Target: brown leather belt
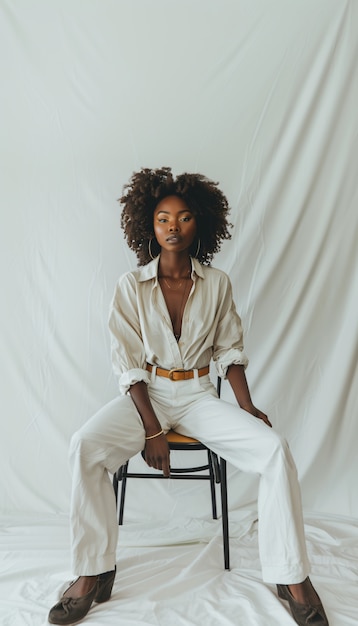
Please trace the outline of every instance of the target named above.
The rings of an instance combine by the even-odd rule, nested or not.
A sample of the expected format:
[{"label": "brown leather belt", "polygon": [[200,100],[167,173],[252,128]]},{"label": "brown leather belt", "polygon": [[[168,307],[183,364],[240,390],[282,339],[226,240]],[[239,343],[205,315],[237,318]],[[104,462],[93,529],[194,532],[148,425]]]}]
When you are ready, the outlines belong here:
[{"label": "brown leather belt", "polygon": [[[192,379],[194,378],[194,370],[185,370],[180,368],[176,368],[169,370],[158,367],[156,369],[156,375],[163,377],[168,378],[173,381],[178,381]],[[207,366],[197,370],[199,377],[209,374],[209,366]],[[152,364],[147,364],[146,368],[148,372],[152,372],[153,368]]]}]

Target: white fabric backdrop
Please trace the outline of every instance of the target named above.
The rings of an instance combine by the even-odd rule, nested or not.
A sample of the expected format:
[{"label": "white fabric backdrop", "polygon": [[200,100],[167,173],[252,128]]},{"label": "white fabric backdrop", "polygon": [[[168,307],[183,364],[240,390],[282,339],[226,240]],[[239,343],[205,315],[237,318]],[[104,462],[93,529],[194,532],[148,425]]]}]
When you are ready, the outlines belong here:
[{"label": "white fabric backdrop", "polygon": [[[355,0],[196,0],[94,0],[82,1],[0,0],[1,126],[1,230],[0,234],[2,302],[0,309],[2,434],[0,448],[2,482],[0,508],[6,530],[19,519],[50,520],[48,528],[67,519],[70,484],[67,456],[69,437],[95,410],[114,397],[118,390],[110,366],[107,311],[117,277],[137,264],[122,237],[118,196],[132,172],[142,167],[172,166],[175,173],[199,171],[218,181],[232,207],[233,236],[213,262],[231,275],[236,302],[243,321],[250,364],[247,374],[255,403],[268,413],[275,427],[287,436],[298,467],[306,519],[344,525],[344,536],[354,538],[358,509],[357,486],[357,302],[358,280],[357,247],[357,74],[358,8]],[[183,513],[192,520],[210,518],[209,501],[200,484],[191,487],[159,481],[159,485],[131,485],[126,509],[127,520],[177,520]],[[257,480],[230,470],[230,508],[237,519],[254,519]],[[37,617],[22,615],[7,624],[38,624]],[[349,580],[356,581],[356,569],[343,566]],[[199,621],[170,621],[165,615],[166,624],[203,623]]]}]

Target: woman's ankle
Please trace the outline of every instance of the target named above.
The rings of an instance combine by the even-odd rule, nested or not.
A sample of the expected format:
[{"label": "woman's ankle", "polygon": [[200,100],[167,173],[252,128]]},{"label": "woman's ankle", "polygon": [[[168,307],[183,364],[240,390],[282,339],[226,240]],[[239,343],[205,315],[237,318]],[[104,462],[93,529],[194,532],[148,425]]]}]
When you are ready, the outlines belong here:
[{"label": "woman's ankle", "polygon": [[97,575],[93,576],[82,576],[78,577],[70,587],[65,591],[64,595],[72,598],[76,598],[84,596],[92,590],[97,581],[98,577]]},{"label": "woman's ankle", "polygon": [[293,598],[298,602],[302,604],[316,604],[320,602],[320,599],[311,582],[309,578],[306,578],[304,581],[298,584],[291,584],[287,586]]}]

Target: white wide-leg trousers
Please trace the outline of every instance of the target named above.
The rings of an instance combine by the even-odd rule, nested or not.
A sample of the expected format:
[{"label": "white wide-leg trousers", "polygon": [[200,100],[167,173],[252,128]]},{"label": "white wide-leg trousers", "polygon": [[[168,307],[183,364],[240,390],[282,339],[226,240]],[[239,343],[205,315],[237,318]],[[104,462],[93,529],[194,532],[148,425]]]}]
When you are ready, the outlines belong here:
[{"label": "white wide-leg trousers", "polygon": [[[219,399],[208,376],[175,382],[156,376],[154,368],[148,390],[156,414],[165,432],[172,428],[184,435],[195,437],[240,470],[260,474],[258,502],[259,532],[259,547],[263,581],[270,583],[295,584],[305,579],[310,570],[305,543],[300,492],[296,468],[286,441],[272,429],[237,406]],[[115,564],[118,529],[114,492],[108,473],[113,473],[130,458],[144,448],[145,436],[142,421],[129,395],[118,397],[101,409],[73,436],[70,448],[70,457],[73,473],[73,484],[71,506],[71,526],[73,567],[75,575],[94,575],[113,569]]]}]

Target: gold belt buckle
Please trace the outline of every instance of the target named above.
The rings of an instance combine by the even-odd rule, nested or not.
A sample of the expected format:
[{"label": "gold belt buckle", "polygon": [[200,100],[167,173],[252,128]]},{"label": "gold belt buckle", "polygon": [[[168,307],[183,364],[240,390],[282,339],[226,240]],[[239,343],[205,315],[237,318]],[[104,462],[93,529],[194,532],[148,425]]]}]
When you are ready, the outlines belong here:
[{"label": "gold belt buckle", "polygon": [[174,381],[174,374],[177,372],[183,372],[187,371],[183,368],[176,368],[169,370],[168,377],[168,378],[173,381]]}]

